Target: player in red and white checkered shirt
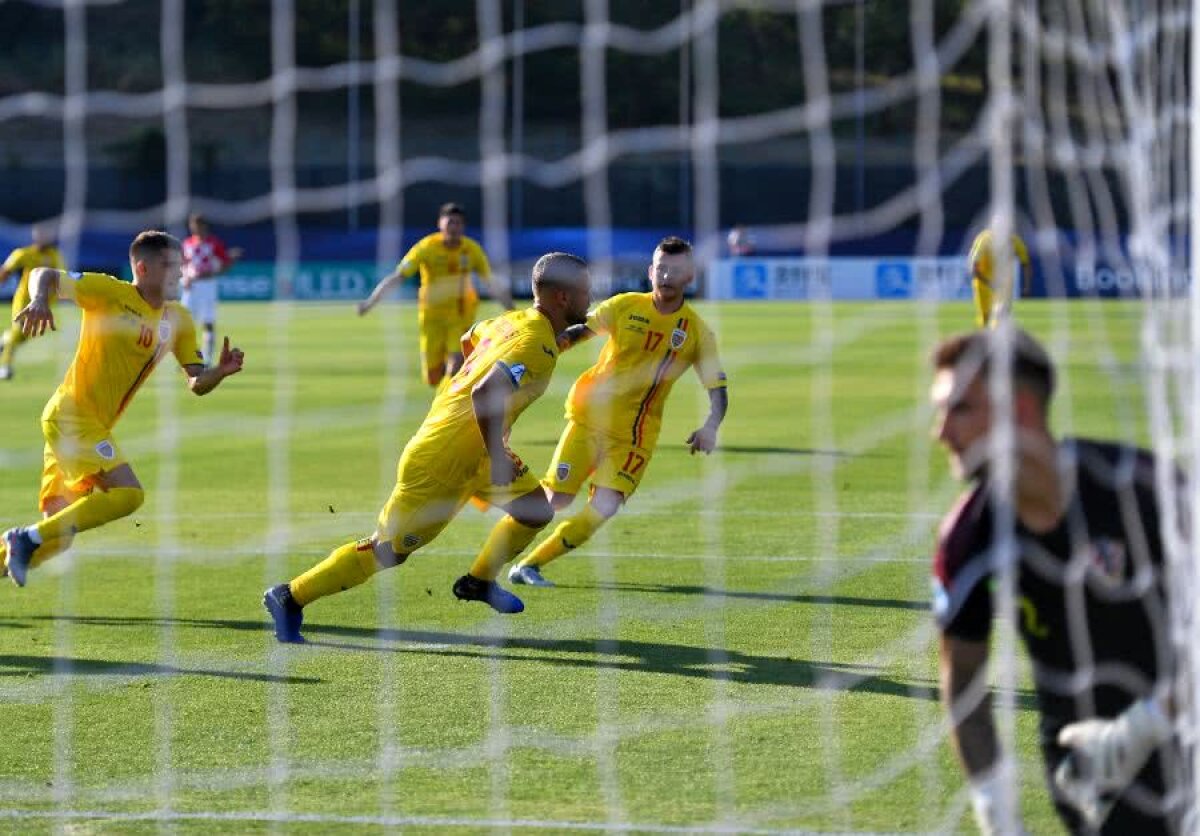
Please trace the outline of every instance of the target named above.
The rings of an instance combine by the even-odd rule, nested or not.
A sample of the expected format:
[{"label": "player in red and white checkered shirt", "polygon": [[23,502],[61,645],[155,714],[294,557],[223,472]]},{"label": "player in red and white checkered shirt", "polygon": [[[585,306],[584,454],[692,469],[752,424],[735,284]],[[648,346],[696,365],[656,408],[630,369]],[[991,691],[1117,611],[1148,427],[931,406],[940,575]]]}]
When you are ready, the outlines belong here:
[{"label": "player in red and white checkered shirt", "polygon": [[243,255],[240,248],[227,249],[222,241],[212,233],[206,220],[200,213],[189,216],[188,224],[191,234],[182,244],[183,263],[181,284],[183,288],[182,301],[191,313],[194,320],[203,326],[203,351],[205,363],[211,363],[215,347],[215,324],[218,293],[217,277],[228,270]]}]

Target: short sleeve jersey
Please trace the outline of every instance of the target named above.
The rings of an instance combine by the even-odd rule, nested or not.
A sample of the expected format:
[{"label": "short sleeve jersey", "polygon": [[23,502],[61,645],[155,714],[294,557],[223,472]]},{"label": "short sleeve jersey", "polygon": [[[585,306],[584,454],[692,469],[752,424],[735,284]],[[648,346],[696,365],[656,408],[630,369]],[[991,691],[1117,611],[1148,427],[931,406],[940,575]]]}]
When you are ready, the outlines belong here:
[{"label": "short sleeve jersey", "polygon": [[[509,312],[492,319],[476,323],[468,333],[467,341],[471,348],[462,367],[433,402],[429,413],[410,444],[420,444],[423,449],[449,451],[469,469],[486,451],[475,417],[471,396],[473,388],[497,366],[504,371],[515,392],[510,400],[504,426],[507,431],[525,409],[545,392],[557,362],[558,354],[555,335],[548,319],[534,308]],[[453,469],[456,462],[447,462],[447,468]]]},{"label": "short sleeve jersey", "polygon": [[[1044,739],[1052,741],[1059,727],[1082,717],[1112,717],[1152,690],[1154,683],[1171,672],[1163,580],[1159,508],[1154,487],[1154,461],[1150,454],[1134,448],[1079,439],[1065,441],[1060,447],[1060,471],[1073,492],[1067,512],[1054,530],[1038,535],[1016,524],[1016,622],[1033,662],[1035,685],[1042,710]],[[1000,546],[995,535],[995,508],[985,481],[964,496],[942,523],[933,567],[934,613],[943,634],[970,641],[987,641],[993,616],[993,558]]]},{"label": "short sleeve jersey", "polygon": [[62,382],[46,406],[43,418],[62,415],[92,420],[110,429],[153,370],[168,352],[173,354],[181,367],[204,362],[197,346],[195,328],[190,314],[179,302],[168,301],[159,309],[151,308],[133,285],[103,274],[71,272],[64,274],[59,283],[59,297],[73,300],[82,310],[81,332],[75,356]]},{"label": "short sleeve jersey", "polygon": [[15,249],[10,253],[3,265],[4,271],[20,272],[17,295],[27,292],[30,275],[36,267],[47,267],[65,271],[64,261],[60,252],[56,247],[43,247],[31,246]]},{"label": "short sleeve jersey", "polygon": [[665,402],[676,380],[690,367],[694,368],[705,388],[712,389],[726,386],[714,334],[686,301],[678,311],[661,315],[654,306],[651,292],[617,294],[596,307],[588,316],[587,328],[609,337],[597,362],[577,379],[567,398],[566,417],[639,447],[653,448],[659,432]]},{"label": "short sleeve jersey", "polygon": [[429,313],[455,314],[464,312],[478,301],[478,295],[471,278],[473,272],[485,281],[491,277],[490,266],[484,251],[476,241],[464,235],[459,246],[452,249],[445,245],[440,233],[433,233],[423,238],[409,250],[397,267],[401,275],[407,277],[420,274],[419,304]]},{"label": "short sleeve jersey", "polygon": [[200,279],[218,274],[225,268],[229,261],[228,253],[223,242],[215,235],[202,236],[191,235],[182,242],[182,271],[185,276],[192,279]]},{"label": "short sleeve jersey", "polygon": [[[978,234],[972,244],[968,258],[969,268],[973,279],[978,279],[990,287],[994,287],[995,277],[995,256],[993,252],[993,235],[990,229],[985,229]],[[1020,237],[1014,234],[1011,238],[1012,254],[1023,275],[1028,275],[1031,268],[1030,259],[1026,245]]]}]

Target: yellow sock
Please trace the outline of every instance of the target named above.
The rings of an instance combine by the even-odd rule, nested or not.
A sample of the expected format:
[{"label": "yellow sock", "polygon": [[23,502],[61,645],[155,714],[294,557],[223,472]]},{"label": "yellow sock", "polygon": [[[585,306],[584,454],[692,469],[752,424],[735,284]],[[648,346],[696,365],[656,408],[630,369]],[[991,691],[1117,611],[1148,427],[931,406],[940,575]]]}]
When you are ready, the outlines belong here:
[{"label": "yellow sock", "polygon": [[47,541],[39,545],[32,555],[30,563],[30,568],[36,568],[50,559],[68,550],[72,544],[74,538],[70,537],[62,537]]},{"label": "yellow sock", "polygon": [[542,541],[519,565],[541,567],[585,543],[608,520],[588,503],[581,512],[559,524],[550,537]]},{"label": "yellow sock", "polygon": [[494,581],[504,565],[523,551],[542,528],[532,528],[519,523],[510,515],[506,515],[493,528],[469,571],[471,575],[481,580]]},{"label": "yellow sock", "polygon": [[293,600],[302,607],[319,599],[354,587],[363,583],[379,570],[370,539],[365,539],[346,544],[334,550],[326,559],[293,580],[289,584]]},{"label": "yellow sock", "polygon": [[[29,569],[35,568],[70,548],[73,541],[72,537],[64,537],[44,542],[37,547],[30,560]],[[7,568],[7,549],[0,540],[0,562]]]},{"label": "yellow sock", "polygon": [[118,487],[105,491],[98,490],[79,499],[56,514],[43,520],[35,526],[43,544],[61,538],[70,538],[76,533],[95,528],[133,513],[144,502],[144,493],[140,488]]}]

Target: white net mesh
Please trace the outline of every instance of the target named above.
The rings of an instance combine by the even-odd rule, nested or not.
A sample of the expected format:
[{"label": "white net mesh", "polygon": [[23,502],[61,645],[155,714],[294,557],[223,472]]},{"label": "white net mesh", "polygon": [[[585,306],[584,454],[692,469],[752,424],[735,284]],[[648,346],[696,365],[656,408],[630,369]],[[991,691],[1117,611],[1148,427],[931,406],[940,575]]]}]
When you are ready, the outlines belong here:
[{"label": "white net mesh", "polygon": [[[899,72],[874,73],[865,35],[858,38],[854,82],[828,50],[831,26],[865,26],[885,3],[685,1],[653,30],[621,24],[607,0],[584,0],[574,18],[523,25],[526,4],[477,0],[470,46],[449,62],[401,52],[405,19],[396,0],[348,1],[350,32],[370,31],[370,56],[301,67],[296,60],[297,2],[278,0],[244,14],[269,16],[270,76],[236,83],[189,78],[193,4],[64,1],[27,4],[61,12],[62,92],[20,91],[0,97],[0,136],[33,124],[61,129],[62,202],[57,226],[68,265],[78,265],[85,234],[181,226],[193,210],[225,228],[270,223],[275,289],[286,300],[303,263],[304,219],[337,212],[378,225],[375,260],[379,276],[394,267],[405,246],[406,193],[428,184],[478,190],[482,243],[499,275],[519,274],[509,232],[524,211],[519,190],[578,187],[588,258],[601,283],[614,274],[623,205],[614,205],[612,173],[622,160],[670,158],[684,168],[679,227],[689,229],[704,265],[723,255],[728,159],[767,153],[802,159],[808,179],[752,229],[761,250],[844,256],[900,227],[910,233],[908,256],[944,256],[949,232],[990,222],[999,241],[1025,234],[1050,296],[1131,280],[1139,298],[1140,362],[1131,373],[1105,302],[1080,298],[1036,308],[1053,354],[1066,358],[1082,344],[1125,393],[1144,367],[1150,432],[1139,405],[1110,404],[1109,435],[1153,445],[1164,461],[1196,472],[1200,382],[1195,359],[1200,293],[1184,306],[1175,277],[1190,264],[1189,119],[1194,123],[1189,2],[912,2],[901,16],[910,50]],[[144,772],[80,787],[77,621],[54,620],[51,690],[52,767],[47,775],[11,773],[0,784],[6,816],[460,826],[771,832],[799,828],[951,831],[963,825],[967,799],[946,750],[944,720],[932,701],[934,628],[925,614],[863,649],[845,646],[847,622],[831,604],[856,601],[885,565],[905,591],[925,586],[932,524],[954,489],[929,467],[924,351],[954,322],[967,326],[965,308],[949,319],[937,302],[847,309],[827,287],[785,313],[808,338],[773,348],[736,342],[725,351],[732,374],[784,361],[757,407],[790,410],[799,427],[782,456],[708,459],[689,480],[647,486],[625,512],[630,525],[606,528],[592,543],[597,611],[522,632],[497,618],[472,626],[472,635],[398,629],[391,616],[421,593],[401,570],[374,578],[378,630],[358,639],[375,647],[470,646],[485,660],[482,742],[445,749],[382,732],[356,760],[324,760],[302,750],[310,720],[289,689],[309,664],[274,645],[243,671],[266,681],[262,717],[245,728],[262,742],[262,762],[207,769],[184,768],[188,724],[176,690],[153,694],[153,766]],[[400,446],[395,429],[417,411],[402,381],[414,375],[405,312],[383,308],[379,350],[385,369],[371,420],[337,408],[306,417],[296,334],[309,334],[304,311],[280,300],[256,314],[267,326],[256,357],[269,409],[240,426],[262,439],[263,508],[213,513],[214,526],[244,513],[263,527],[241,551],[259,559],[266,584],[294,574],[293,557],[371,527],[372,513],[313,522],[298,510],[305,448],[348,426],[376,448],[378,494],[390,489]],[[180,456],[190,430],[211,425],[181,414],[179,392],[159,379],[152,449],[160,455],[152,499],[155,526],[153,608],[160,649],[153,670],[166,675],[204,668],[203,655],[184,645],[180,566],[208,557],[184,544],[189,509]],[[553,653],[556,642],[593,647],[598,661],[590,729],[576,736],[522,721],[514,709],[530,690],[512,670],[508,641],[525,651]],[[723,21],[752,13],[793,39],[803,98],[784,107],[733,116],[721,95],[730,59],[753,48],[720,40]],[[161,126],[165,191],[163,199],[115,209],[88,186],[94,143],[109,119]],[[629,773],[629,749],[673,729],[683,739],[704,737],[705,816],[654,815]],[[688,714],[653,704],[630,710],[619,636],[626,618],[647,621],[710,689]],[[91,82],[89,22],[112,7],[157,17],[161,86],[131,93]],[[686,85],[679,120],[632,128],[611,125],[611,55],[679,56]],[[537,154],[521,107],[538,92],[538,79],[523,76],[525,58],[565,49],[578,54],[578,147],[558,156]],[[873,420],[848,432],[841,424],[844,358],[888,328],[901,328],[914,348],[910,382],[876,403]],[[405,88],[478,89],[477,147],[469,160],[427,151],[437,143],[406,130]],[[521,757],[532,751],[545,758],[584,759],[595,771],[598,804],[537,818],[513,791]],[[622,559],[682,567],[701,596],[703,650],[669,641],[675,610],[632,605]],[[1200,645],[1191,544],[1179,529],[1200,524],[1195,483],[1165,523],[1173,589],[1182,591],[1171,614],[1190,695],[1200,684],[1190,649]],[[197,139],[224,120],[237,125],[246,154],[265,152],[270,185],[259,193],[196,191]],[[821,781],[773,794],[747,785],[747,725],[776,718]],[[301,183],[304,161],[326,137],[303,112],[304,97],[345,91],[354,124],[346,176],[331,184]],[[994,655],[1000,735],[1027,773],[1036,771],[1020,699],[1027,684],[1013,632],[1002,630]],[[419,712],[399,651],[383,653],[363,703],[381,729],[403,728]],[[404,779],[411,769],[466,770],[481,763],[480,804],[465,809],[411,802]],[[880,677],[910,702],[880,711],[906,730],[875,751],[849,735],[858,689],[875,688]],[[837,451],[902,458],[903,489],[856,500]],[[787,641],[756,659],[735,648],[755,617],[803,601],[816,609]],[[804,695],[770,690],[753,702],[737,687],[763,658],[792,663],[807,657]],[[377,784],[377,804],[315,810],[302,794],[305,781]],[[683,510],[695,519],[695,540],[630,549],[629,531]],[[902,158],[911,176],[891,189],[864,189],[864,157]],[[980,105],[960,132],[946,128],[954,84],[983,83]],[[758,519],[792,521],[805,537],[751,545],[737,538]],[[910,128],[884,150],[862,139],[863,121],[896,115]],[[809,507],[780,507],[755,484],[808,480]],[[1075,408],[1069,373],[1055,414],[1061,430],[1098,426]],[[786,594],[727,595],[749,564]],[[64,571],[53,608],[75,613],[86,591]],[[1178,728],[1192,752],[1199,709],[1186,699]],[[991,191],[986,206],[951,194],[983,185]],[[855,200],[847,200],[846,158],[858,160]],[[28,452],[5,446],[14,468],[32,472]],[[1158,483],[1172,510],[1177,487],[1164,467]],[[705,319],[721,335],[726,314],[714,305]],[[0,230],[21,237],[18,220],[0,217]],[[1011,609],[1012,585],[1001,584],[1000,608]],[[229,797],[244,788],[266,789],[262,798]],[[869,523],[888,527],[882,539],[861,533]],[[1013,798],[1044,790],[1027,778]],[[13,688],[9,696],[35,702],[33,690]],[[908,801],[875,800],[888,787]],[[44,777],[52,789],[24,795]],[[953,216],[973,204],[980,217]]]}]

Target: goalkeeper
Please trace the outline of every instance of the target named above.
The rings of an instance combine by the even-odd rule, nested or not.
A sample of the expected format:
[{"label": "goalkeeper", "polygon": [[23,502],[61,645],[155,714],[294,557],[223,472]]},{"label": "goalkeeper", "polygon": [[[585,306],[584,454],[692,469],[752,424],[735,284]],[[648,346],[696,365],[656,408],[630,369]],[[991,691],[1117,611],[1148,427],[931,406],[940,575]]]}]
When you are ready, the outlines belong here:
[{"label": "goalkeeper", "polygon": [[[1147,452],[1120,444],[1080,439],[1055,440],[1048,426],[1049,403],[1054,389],[1054,365],[1042,347],[1025,332],[1004,326],[947,339],[934,350],[932,395],[937,438],[947,450],[954,475],[973,484],[947,516],[940,531],[933,569],[934,611],[940,633],[941,695],[950,715],[953,741],[969,779],[976,818],[984,833],[1022,832],[1007,789],[1013,785],[1006,753],[1000,751],[992,719],[986,674],[993,609],[993,577],[1006,553],[1012,555],[1016,624],[1031,658],[1040,714],[1041,746],[1052,796],[1060,816],[1072,833],[1177,833],[1179,813],[1178,745],[1169,722],[1169,687],[1174,671],[1168,625],[1154,458]],[[1012,420],[1011,492],[998,494],[995,464],[988,450],[991,431]],[[1011,348],[1011,409],[1002,409],[991,401],[989,386],[1005,337]],[[999,528],[1010,513],[1011,528]]]}]

